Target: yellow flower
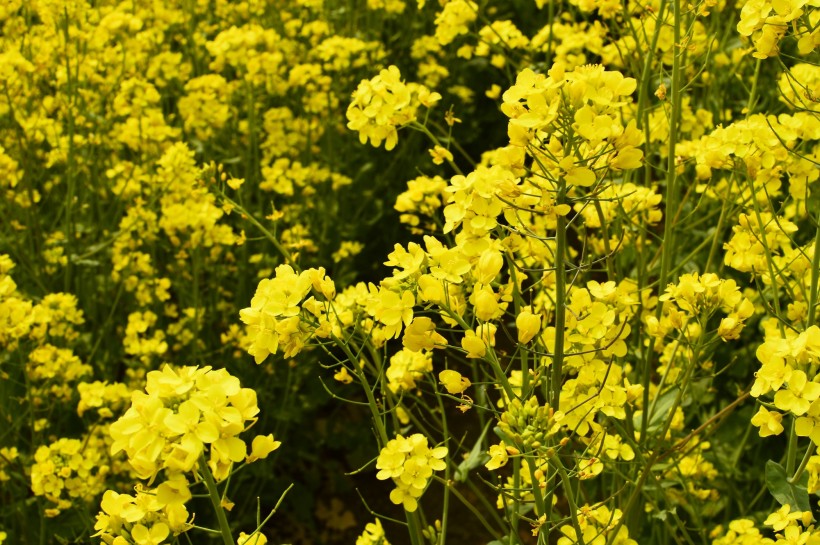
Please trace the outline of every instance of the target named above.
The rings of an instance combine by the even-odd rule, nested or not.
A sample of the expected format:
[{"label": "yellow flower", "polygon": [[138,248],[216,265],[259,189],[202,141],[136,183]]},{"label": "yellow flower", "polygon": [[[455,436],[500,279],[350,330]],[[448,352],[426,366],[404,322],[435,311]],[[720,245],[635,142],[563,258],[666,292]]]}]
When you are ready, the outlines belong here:
[{"label": "yellow flower", "polygon": [[483,358],[486,353],[486,344],[477,336],[473,330],[468,330],[462,339],[461,344],[462,348],[467,351],[467,358]]},{"label": "yellow flower", "polygon": [[341,367],[339,371],[334,374],[334,379],[344,384],[349,384],[353,381],[353,377],[349,373],[346,367]]},{"label": "yellow flower", "polygon": [[476,285],[470,300],[474,307],[476,317],[482,321],[489,321],[497,317],[501,310],[498,301],[498,297],[490,286],[486,286]]},{"label": "yellow flower", "polygon": [[807,412],[812,402],[820,398],[820,384],[813,382],[809,382],[806,375],[803,371],[797,370],[792,373],[788,381],[788,389],[779,391],[775,393],[774,400],[775,405],[780,409],[784,411],[788,411],[797,416],[801,416]]},{"label": "yellow flower", "polygon": [[141,524],[136,524],[131,531],[131,535],[137,545],[160,545],[165,539],[169,535],[170,531],[167,525],[160,522],[151,526],[150,530]]},{"label": "yellow flower", "polygon": [[390,494],[391,503],[402,505],[409,512],[415,511],[418,505],[417,501],[425,490],[434,471],[439,471],[446,468],[446,462],[442,460],[447,454],[449,450],[445,447],[429,448],[427,438],[420,434],[414,434],[406,438],[398,434],[395,439],[390,440],[380,453],[376,465],[378,470],[377,479],[381,480],[392,479],[396,487]]},{"label": "yellow flower", "polygon": [[260,532],[255,532],[249,535],[241,531],[237,539],[237,545],[266,545],[268,542],[266,536]]},{"label": "yellow flower", "polygon": [[530,306],[524,306],[516,319],[516,326],[518,331],[517,338],[519,343],[524,344],[528,343],[541,330],[541,316],[538,314],[533,314]]},{"label": "yellow flower", "polygon": [[457,372],[452,370],[444,370],[439,373],[439,380],[450,394],[460,394],[470,387],[471,383],[468,379]]},{"label": "yellow flower", "polygon": [[791,505],[785,504],[777,511],[770,514],[764,522],[764,525],[769,526],[776,532],[782,531],[789,526],[795,524],[795,521],[802,519],[803,513],[799,511],[791,512]]},{"label": "yellow flower", "polygon": [[281,443],[280,441],[275,441],[272,434],[269,434],[265,436],[259,435],[254,438],[252,442],[251,454],[245,459],[248,463],[256,461],[256,460],[265,458],[272,452],[280,447]]},{"label": "yellow flower", "polygon": [[430,350],[437,348],[444,348],[447,344],[446,339],[435,331],[435,325],[429,317],[415,317],[411,323],[406,327],[402,342],[403,346],[411,351]]},{"label": "yellow flower", "polygon": [[784,429],[781,423],[783,414],[775,412],[771,412],[761,406],[756,414],[752,417],[751,422],[753,425],[760,428],[759,433],[760,437],[766,437],[782,433]]},{"label": "yellow flower", "polygon": [[437,145],[434,148],[429,150],[431,156],[434,164],[439,165],[443,164],[446,161],[450,162],[453,160],[453,156],[451,152],[441,146]]},{"label": "yellow flower", "polygon": [[245,182],[244,178],[235,178],[231,177],[226,182],[229,187],[234,190],[238,190],[244,183]]},{"label": "yellow flower", "polygon": [[376,518],[375,522],[367,524],[364,531],[361,536],[358,537],[355,545],[390,545],[385,536],[383,528],[381,524],[380,519]]},{"label": "yellow flower", "polygon": [[469,31],[468,25],[477,19],[478,7],[476,3],[469,0],[452,0],[446,3],[441,12],[437,14],[435,21],[436,27],[435,35],[441,45],[446,45],[452,42],[458,35],[465,34]]},{"label": "yellow flower", "polygon": [[432,371],[432,357],[429,352],[414,352],[407,349],[402,349],[391,357],[385,375],[388,380],[388,388],[393,392],[398,392],[402,390],[409,390],[416,387],[416,381],[422,379],[424,373]]},{"label": "yellow flower", "polygon": [[504,441],[501,441],[500,443],[489,447],[489,454],[491,458],[484,466],[489,470],[494,470],[506,465],[509,458],[509,454]]}]

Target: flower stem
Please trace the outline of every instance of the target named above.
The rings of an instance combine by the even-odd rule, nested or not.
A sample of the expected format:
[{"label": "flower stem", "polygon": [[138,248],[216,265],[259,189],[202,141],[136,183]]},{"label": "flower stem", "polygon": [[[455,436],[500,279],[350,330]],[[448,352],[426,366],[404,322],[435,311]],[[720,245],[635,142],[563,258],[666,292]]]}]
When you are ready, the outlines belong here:
[{"label": "flower stem", "polygon": [[208,492],[212,504],[216,513],[224,545],[235,545],[227,518],[221,501],[221,497],[212,474],[203,454],[199,457],[199,469]]}]

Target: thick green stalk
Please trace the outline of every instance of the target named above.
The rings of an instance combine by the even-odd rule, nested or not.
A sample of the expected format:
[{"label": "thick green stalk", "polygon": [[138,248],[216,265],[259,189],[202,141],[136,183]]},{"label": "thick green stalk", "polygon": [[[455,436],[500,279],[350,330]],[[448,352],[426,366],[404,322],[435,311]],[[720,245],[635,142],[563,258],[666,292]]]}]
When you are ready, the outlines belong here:
[{"label": "thick green stalk", "polygon": [[409,530],[410,537],[412,545],[424,545],[424,537],[422,533],[422,526],[419,520],[419,516],[417,511],[411,512],[405,511],[406,518]]},{"label": "thick green stalk", "polygon": [[793,419],[788,438],[786,458],[786,464],[785,468],[786,474],[791,474],[794,472],[795,468],[797,452],[797,439],[795,419]]},{"label": "thick green stalk", "polygon": [[512,504],[509,511],[510,515],[509,542],[511,544],[521,542],[518,533],[518,529],[520,516],[519,512],[521,488],[521,457],[515,457],[513,461],[513,477]]},{"label": "thick green stalk", "polygon": [[[677,215],[677,192],[676,153],[678,124],[681,116],[681,102],[682,98],[681,81],[681,52],[675,51],[673,58],[671,87],[669,96],[672,106],[672,110],[669,122],[669,135],[666,180],[664,234],[662,244],[661,268],[658,280],[658,294],[662,293],[666,287],[675,248],[674,239],[674,219]],[[680,0],[672,0],[673,16],[673,47],[679,47],[681,39],[681,25],[682,27]],[[649,350],[643,373],[644,391],[644,407],[648,401],[651,355]],[[648,424],[648,413],[644,411],[641,423],[642,438],[646,433]],[[656,308],[656,317],[660,319],[664,304],[659,303]]]},{"label": "thick green stalk", "polygon": [[[675,51],[673,58],[670,98],[672,106],[672,110],[669,122],[669,135],[666,180],[666,199],[663,246],[661,261],[661,269],[658,281],[658,288],[659,292],[665,289],[673,255],[676,250],[674,242],[674,219],[677,215],[677,191],[676,152],[679,120],[681,116],[681,103],[682,99],[681,80],[681,52]],[[673,0],[673,42],[675,48],[680,47],[682,26],[680,0]],[[659,318],[662,311],[662,305],[658,304],[657,313]]]},{"label": "thick green stalk", "polygon": [[[564,336],[566,313],[565,305],[566,299],[566,232],[567,226],[564,216],[558,216],[556,231],[555,276],[556,295],[555,306],[555,338],[554,351],[551,367],[551,386],[552,390],[551,405],[555,410],[559,410],[562,381],[562,368],[564,356]],[[558,190],[556,202],[558,205],[565,204],[566,196],[566,181],[562,178],[558,183]]]},{"label": "thick green stalk", "polygon": [[755,70],[752,83],[752,86],[746,108],[746,119],[750,116],[755,104],[757,97],[757,91],[760,71],[761,63],[761,58],[756,60]]},{"label": "thick green stalk", "polygon": [[208,491],[209,497],[216,514],[220,529],[224,545],[235,545],[222,502],[221,498],[214,479],[203,453],[199,459],[199,469],[204,482]]}]

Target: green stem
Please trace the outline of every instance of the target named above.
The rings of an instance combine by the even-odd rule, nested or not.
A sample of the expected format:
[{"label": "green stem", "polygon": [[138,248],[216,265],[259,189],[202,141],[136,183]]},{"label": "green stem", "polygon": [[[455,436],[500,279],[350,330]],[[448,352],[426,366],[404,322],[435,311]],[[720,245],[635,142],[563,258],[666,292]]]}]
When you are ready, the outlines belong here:
[{"label": "green stem", "polygon": [[225,512],[221,502],[221,498],[214,479],[203,453],[199,459],[199,467],[201,475],[208,491],[209,496],[217,517],[224,545],[235,545]]},{"label": "green stem", "polygon": [[815,446],[813,442],[811,442],[800,464],[792,478],[787,481],[791,484],[797,483],[805,470],[810,460],[813,455],[815,450]]},{"label": "green stem", "polygon": [[[488,532],[495,539],[504,534],[503,530],[495,528],[490,524],[475,505],[476,500],[472,499],[468,500],[454,485],[454,483],[445,480],[434,474],[433,478],[451,491],[454,497],[466,508],[470,511]],[[479,490],[472,481],[468,479],[466,483],[471,490],[493,518],[494,522],[501,528],[504,526],[503,522],[496,512],[495,507],[489,504],[483,495],[483,491]]]},{"label": "green stem", "polygon": [[408,525],[411,542],[412,545],[423,545],[424,539],[422,532],[422,528],[416,511],[412,512],[405,511],[406,518]]},{"label": "green stem", "polygon": [[[430,131],[426,126],[416,121],[413,121],[407,125],[407,126],[417,130],[424,134],[432,141],[435,146],[439,146],[443,147],[440,142],[438,138],[434,135]],[[448,163],[458,175],[463,175],[463,173],[457,165],[451,160],[447,159]]]},{"label": "green stem", "polygon": [[[484,360],[488,362],[492,368],[496,378],[500,383],[509,400],[512,400],[516,398],[514,391],[495,354],[491,346],[487,346],[487,352],[485,355]],[[473,329],[461,316],[451,310],[447,307],[442,305],[441,308],[454,320],[462,327],[465,332]]]},{"label": "green stem", "polygon": [[569,507],[571,522],[576,534],[578,545],[585,545],[583,534],[577,515],[579,510],[573,494],[569,477],[560,459],[558,454],[550,460],[554,463],[559,474]]},{"label": "green stem", "polygon": [[385,446],[389,440],[388,435],[381,416],[379,408],[372,390],[367,380],[364,370],[359,367],[357,356],[351,351],[349,346],[333,334],[331,338],[336,345],[340,347],[345,354],[355,370],[367,398],[373,421],[379,435],[381,442],[380,448]]},{"label": "green stem", "polygon": [[779,323],[781,334],[784,334],[784,329],[781,317],[782,317],[779,299],[779,290],[777,284],[772,253],[769,247],[766,235],[766,226],[763,221],[759,204],[757,200],[754,184],[751,178],[747,176],[746,178],[751,194],[750,198],[752,202],[755,216],[759,227],[760,233],[759,240],[764,249],[772,292],[772,303]]},{"label": "green stem", "polygon": [[515,457],[513,461],[513,474],[512,503],[510,510],[510,519],[509,538],[508,542],[511,544],[521,542],[518,535],[520,495],[521,485],[521,457]]},{"label": "green stem", "polygon": [[761,63],[761,58],[756,60],[755,70],[752,83],[752,86],[746,108],[746,119],[750,116],[756,100],[757,91],[760,71]]},{"label": "green stem", "polygon": [[795,420],[794,418],[791,425],[787,447],[786,460],[786,464],[785,469],[787,474],[792,474],[795,469],[797,450],[797,440]]},{"label": "green stem", "polygon": [[[450,486],[445,486],[444,489],[440,535],[438,545],[445,545],[447,532],[450,495]],[[443,437],[450,438],[445,410],[441,395],[437,392],[437,399],[441,418]],[[448,462],[445,468],[445,482],[449,483],[451,479],[451,466]]]},{"label": "green stem", "polygon": [[[564,336],[566,313],[565,305],[566,299],[566,264],[565,259],[567,242],[566,241],[566,221],[564,216],[558,216],[556,230],[555,277],[556,294],[555,309],[556,314],[555,321],[555,334],[554,353],[551,366],[551,379],[552,395],[551,406],[557,411],[560,406],[560,396],[562,384],[562,368],[564,356]],[[556,201],[558,205],[565,204],[566,196],[566,181],[562,177],[558,183],[558,191]]]},{"label": "green stem", "polygon": [[[681,81],[681,53],[675,50],[673,57],[672,76],[670,95],[672,110],[669,122],[669,135],[666,180],[666,203],[664,229],[663,246],[660,275],[658,281],[658,293],[665,289],[674,251],[678,250],[674,243],[674,219],[677,215],[677,188],[676,151],[678,131],[678,125],[681,115],[682,102]],[[673,48],[678,48],[681,41],[681,13],[680,0],[673,0]],[[663,305],[659,304],[656,311],[656,316],[660,318]]]},{"label": "green stem", "polygon": [[296,272],[301,272],[301,268],[296,263],[291,255],[271,232],[267,229],[254,217],[246,209],[236,202],[228,197],[223,191],[218,190],[222,199],[232,207],[242,214],[244,219],[246,219],[261,231],[264,236],[271,242],[276,249],[283,257],[288,264],[291,265]]},{"label": "green stem", "polygon": [[811,273],[811,281],[808,305],[808,310],[807,327],[811,327],[816,324],[816,308],[818,301],[818,282],[820,279],[820,213],[818,213],[816,224],[816,230],[813,251]]}]

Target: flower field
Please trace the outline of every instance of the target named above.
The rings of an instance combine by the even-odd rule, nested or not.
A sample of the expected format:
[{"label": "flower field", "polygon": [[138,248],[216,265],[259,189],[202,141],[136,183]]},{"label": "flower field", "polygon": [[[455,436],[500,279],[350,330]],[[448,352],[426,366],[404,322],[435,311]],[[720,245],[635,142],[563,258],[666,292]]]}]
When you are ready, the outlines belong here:
[{"label": "flower field", "polygon": [[820,0],[3,0],[0,14],[0,545],[303,544],[416,545],[820,545]]}]

